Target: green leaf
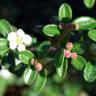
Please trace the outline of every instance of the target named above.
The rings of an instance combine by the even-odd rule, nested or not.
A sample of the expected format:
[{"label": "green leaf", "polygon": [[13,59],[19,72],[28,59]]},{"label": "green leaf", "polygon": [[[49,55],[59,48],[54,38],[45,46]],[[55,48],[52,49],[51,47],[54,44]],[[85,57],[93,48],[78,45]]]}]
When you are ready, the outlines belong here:
[{"label": "green leaf", "polygon": [[34,57],[34,54],[31,52],[27,50],[24,51],[19,53],[19,57],[22,62],[26,64],[29,64],[30,60],[30,59]]},{"label": "green leaf", "polygon": [[36,77],[36,73],[34,69],[30,68],[30,66],[28,66],[25,70],[24,72],[23,77],[25,84],[29,85],[33,83],[32,82],[35,78]]},{"label": "green leaf", "polygon": [[88,33],[89,38],[93,40],[94,41],[96,41],[96,29],[92,30],[91,29]]},{"label": "green leaf", "polygon": [[61,51],[57,53],[54,59],[55,67],[56,65],[56,70],[57,74],[61,77],[64,76],[65,77],[67,71],[68,63],[67,59],[64,59],[64,53],[65,52]]},{"label": "green leaf", "polygon": [[2,38],[0,38],[0,56],[4,56],[5,53],[9,50],[8,45],[8,41],[6,39]]},{"label": "green leaf", "polygon": [[59,16],[60,20],[65,19],[63,18],[71,19],[72,17],[72,10],[70,6],[67,4],[65,3],[61,5],[59,9]]},{"label": "green leaf", "polygon": [[35,44],[37,42],[37,38],[36,37],[32,37],[32,44]]},{"label": "green leaf", "polygon": [[48,50],[50,48],[51,44],[49,41],[44,41],[41,43],[40,44],[37,48],[37,51],[41,51],[40,52],[44,51],[44,52]]},{"label": "green leaf", "polygon": [[82,56],[78,55],[79,56],[75,59],[72,59],[72,65],[78,70],[82,70],[86,64],[87,62],[86,61]]},{"label": "green leaf", "polygon": [[75,43],[73,49],[72,47],[72,52],[75,52],[79,54],[83,54],[84,53],[84,49],[82,48],[80,43]]},{"label": "green leaf", "polygon": [[63,71],[63,77],[65,77],[67,73],[68,65],[68,59],[65,58],[64,60]]},{"label": "green leaf", "polygon": [[84,3],[87,8],[92,8],[94,6],[95,2],[95,0],[83,0]]},{"label": "green leaf", "polygon": [[89,61],[86,65],[85,69],[84,70],[84,79],[89,82],[93,82],[96,78],[96,66],[92,65]]},{"label": "green leaf", "polygon": [[8,33],[12,31],[12,27],[11,26],[6,20],[2,19],[0,21],[0,34],[1,34],[6,37]]},{"label": "green leaf", "polygon": [[43,71],[39,73],[36,79],[36,82],[34,84],[34,89],[32,89],[36,92],[38,92],[42,91],[42,90],[46,83],[47,78],[46,71],[44,69]]},{"label": "green leaf", "polygon": [[51,37],[58,35],[60,35],[60,33],[57,25],[53,24],[49,24],[51,25],[46,25],[43,29],[44,34]]},{"label": "green leaf", "polygon": [[54,82],[59,83],[60,83],[65,79],[61,77],[60,79],[60,75],[59,77],[57,73],[55,74],[54,74],[53,78]]},{"label": "green leaf", "polygon": [[73,24],[75,24],[79,27],[75,30],[88,30],[96,28],[96,20],[93,18],[86,16],[81,16],[83,17],[76,18],[73,22]]}]

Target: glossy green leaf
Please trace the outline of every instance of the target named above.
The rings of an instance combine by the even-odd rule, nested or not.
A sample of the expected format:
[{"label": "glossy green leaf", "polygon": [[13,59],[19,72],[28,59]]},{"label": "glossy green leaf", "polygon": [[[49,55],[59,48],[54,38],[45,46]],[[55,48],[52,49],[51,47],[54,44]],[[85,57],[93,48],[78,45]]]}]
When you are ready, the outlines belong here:
[{"label": "glossy green leaf", "polygon": [[68,63],[67,59],[64,59],[64,53],[65,52],[61,51],[59,52],[55,55],[54,62],[56,67],[56,71],[59,76],[61,77],[66,75],[67,67],[68,67]]},{"label": "glossy green leaf", "polygon": [[63,77],[65,77],[67,73],[68,65],[68,59],[65,58],[64,60],[63,71]]},{"label": "glossy green leaf", "polygon": [[9,50],[8,45],[8,41],[6,39],[2,38],[0,38],[0,56],[2,56]]},{"label": "glossy green leaf", "polygon": [[84,3],[87,8],[92,8],[94,6],[95,2],[95,0],[83,0]]},{"label": "glossy green leaf", "polygon": [[90,17],[86,16],[81,16],[83,17],[80,17],[74,20],[73,23],[74,24],[78,25],[77,26],[76,30],[88,30],[96,28],[96,20]]},{"label": "glossy green leaf", "polygon": [[79,56],[75,59],[72,59],[72,65],[78,70],[82,70],[86,64],[87,63],[85,59],[81,56],[77,55]]},{"label": "glossy green leaf", "polygon": [[36,37],[32,37],[32,44],[36,43],[37,42],[37,38]]},{"label": "glossy green leaf", "polygon": [[55,74],[54,74],[53,78],[54,82],[59,83],[60,83],[65,79],[61,77],[60,79],[60,75],[59,77],[57,73]]},{"label": "glossy green leaf", "polygon": [[24,72],[23,77],[25,84],[29,85],[33,83],[32,82],[35,78],[36,77],[36,73],[34,69],[30,68],[30,66],[27,67],[29,68],[26,68]]},{"label": "glossy green leaf", "polygon": [[46,25],[43,29],[44,34],[51,37],[58,35],[60,35],[60,32],[57,25],[53,24],[49,24],[51,25]]},{"label": "glossy green leaf", "polygon": [[38,92],[42,91],[42,90],[46,83],[47,77],[46,71],[44,70],[39,73],[38,74],[37,79],[36,77],[36,82],[34,84],[34,89],[32,89],[36,92]]},{"label": "glossy green leaf", "polygon": [[24,51],[19,53],[19,57],[22,62],[26,64],[29,64],[30,60],[30,59],[34,57],[34,54],[31,52],[27,50]]},{"label": "glossy green leaf", "polygon": [[84,79],[89,82],[93,82],[96,78],[96,66],[92,65],[89,61],[86,65],[85,69],[84,70]]},{"label": "glossy green leaf", "polygon": [[88,33],[89,38],[93,40],[94,41],[96,41],[96,29],[92,30],[91,29]]},{"label": "glossy green leaf", "polygon": [[59,9],[59,16],[60,20],[65,19],[63,18],[71,19],[72,17],[72,12],[71,7],[67,4],[65,3],[61,5]]},{"label": "glossy green leaf", "polygon": [[82,48],[80,43],[75,43],[73,49],[72,47],[72,52],[75,52],[79,54],[83,54],[84,53],[84,49]]},{"label": "glossy green leaf", "polygon": [[6,20],[2,19],[0,21],[0,34],[4,35],[2,36],[7,36],[8,33],[12,31],[12,27],[11,26]]},{"label": "glossy green leaf", "polygon": [[50,48],[51,44],[49,41],[44,41],[37,47],[37,51],[41,52],[44,51],[44,52],[48,50]]}]

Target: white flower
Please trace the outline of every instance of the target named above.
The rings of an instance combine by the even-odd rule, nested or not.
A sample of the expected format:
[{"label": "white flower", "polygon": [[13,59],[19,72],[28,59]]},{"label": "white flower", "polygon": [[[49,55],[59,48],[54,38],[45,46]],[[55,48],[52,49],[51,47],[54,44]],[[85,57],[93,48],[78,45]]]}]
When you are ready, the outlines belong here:
[{"label": "white flower", "polygon": [[17,48],[19,52],[24,51],[26,49],[24,44],[20,44]]},{"label": "white flower", "polygon": [[7,38],[9,42],[9,45],[10,49],[15,50],[16,49],[20,52],[25,50],[27,45],[30,45],[32,41],[31,35],[30,37],[27,33],[26,35],[22,29],[18,29],[20,30],[17,30],[17,32],[11,32],[9,33]]},{"label": "white flower", "polygon": [[32,38],[28,35],[24,35],[23,37],[23,41],[25,45],[30,45],[31,41],[32,43]]}]

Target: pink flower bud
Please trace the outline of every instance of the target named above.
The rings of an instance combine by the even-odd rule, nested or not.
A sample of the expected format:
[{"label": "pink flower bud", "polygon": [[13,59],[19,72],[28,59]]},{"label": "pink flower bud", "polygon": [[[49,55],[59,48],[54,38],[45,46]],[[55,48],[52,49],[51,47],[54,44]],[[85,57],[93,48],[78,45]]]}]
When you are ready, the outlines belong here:
[{"label": "pink flower bud", "polygon": [[66,47],[69,51],[70,50],[73,48],[73,44],[70,42],[69,41],[66,45]]},{"label": "pink flower bud", "polygon": [[66,58],[70,58],[71,56],[71,52],[68,50],[64,49],[64,55]]},{"label": "pink flower bud", "polygon": [[71,58],[76,59],[77,57],[77,52],[76,54],[75,52],[71,54]]},{"label": "pink flower bud", "polygon": [[36,70],[37,72],[41,71],[43,67],[42,64],[39,63],[35,65]]}]

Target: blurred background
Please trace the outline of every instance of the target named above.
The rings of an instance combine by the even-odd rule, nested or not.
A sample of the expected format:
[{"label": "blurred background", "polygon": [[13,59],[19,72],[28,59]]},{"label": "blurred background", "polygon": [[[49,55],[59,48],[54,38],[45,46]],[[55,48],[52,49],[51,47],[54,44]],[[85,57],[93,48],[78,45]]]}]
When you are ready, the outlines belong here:
[{"label": "blurred background", "polygon": [[[96,3],[95,6],[91,9],[87,9],[84,5],[82,0],[0,0],[0,19],[2,19],[2,18],[7,20],[18,28],[22,28],[27,33],[35,35],[38,39],[40,41],[46,40],[45,39],[42,35],[35,33],[34,29],[36,25],[45,25],[49,23],[51,23],[51,17],[57,15],[58,15],[58,10],[60,5],[65,2],[69,4],[72,8],[73,12],[73,19],[80,16],[90,16],[95,18],[96,16],[96,7],[95,9]],[[32,92],[32,88],[29,88],[29,86],[25,85],[21,78],[19,78],[8,72],[6,70],[0,71],[0,96],[96,96],[96,82],[90,83],[88,83],[84,81],[82,76],[80,77],[78,77],[78,73],[80,76],[81,74],[82,73],[74,72],[74,70],[70,69],[71,71],[70,78],[68,79],[63,80],[58,78],[55,73],[53,77],[50,76],[50,79],[47,80],[47,82],[46,86],[43,91],[39,94],[35,93]],[[70,74],[70,71],[69,72]]]}]

